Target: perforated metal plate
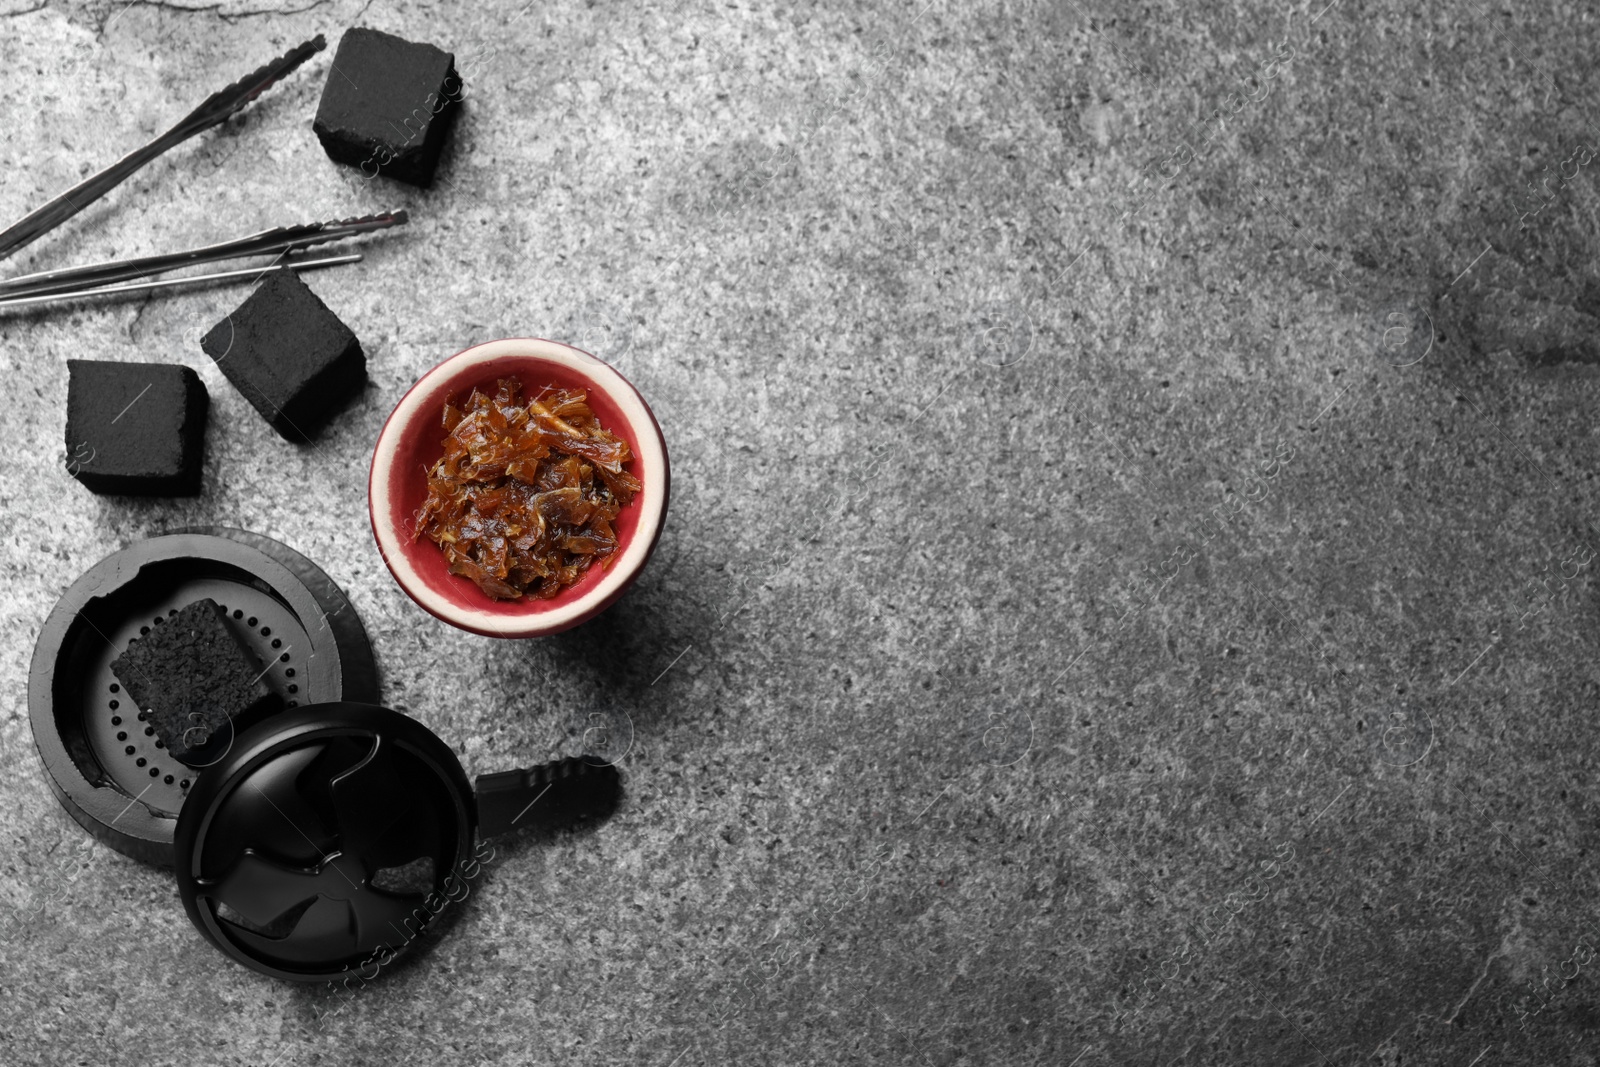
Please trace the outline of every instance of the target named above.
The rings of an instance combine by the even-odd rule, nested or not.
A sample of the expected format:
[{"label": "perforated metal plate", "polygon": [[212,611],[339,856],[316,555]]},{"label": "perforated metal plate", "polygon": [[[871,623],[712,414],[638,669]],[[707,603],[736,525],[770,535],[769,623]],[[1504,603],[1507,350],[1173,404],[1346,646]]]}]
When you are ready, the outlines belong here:
[{"label": "perforated metal plate", "polygon": [[[141,588],[147,597],[130,597],[122,606],[127,612],[106,631],[103,647],[79,663],[80,670],[88,667],[100,684],[91,683],[78,690],[87,737],[97,764],[116,787],[154,810],[176,817],[195,772],[167,754],[142,710],[133,706],[111,670],[111,663],[135,639],[164,624],[165,620],[195,600],[210,599],[227,611],[227,623],[251,649],[261,680],[281,697],[286,708],[311,700],[338,699],[338,694],[319,693],[320,686],[302,672],[297,657],[306,657],[310,648],[309,636],[295,615],[274,596],[238,581],[217,577],[179,580],[167,588]],[[230,739],[224,734],[216,739],[225,746]]]}]

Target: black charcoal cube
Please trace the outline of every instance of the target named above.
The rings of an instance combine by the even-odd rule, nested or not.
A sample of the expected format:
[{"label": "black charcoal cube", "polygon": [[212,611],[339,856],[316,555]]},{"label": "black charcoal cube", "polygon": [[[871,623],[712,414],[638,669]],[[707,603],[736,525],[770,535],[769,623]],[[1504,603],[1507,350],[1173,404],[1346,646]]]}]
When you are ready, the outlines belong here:
[{"label": "black charcoal cube", "polygon": [[69,472],[94,493],[110,494],[190,496],[200,493],[205,427],[210,397],[195,371],[185,366],[69,359],[65,462]]},{"label": "black charcoal cube", "polygon": [[342,36],[325,83],[313,129],[331,160],[357,167],[369,178],[380,174],[425,188],[432,184],[436,167],[458,109],[463,89],[452,54],[428,44],[415,43],[369,28],[352,28]]},{"label": "black charcoal cube", "polygon": [[137,706],[142,718],[173,757],[190,766],[205,766],[226,752],[236,731],[281,708],[281,698],[264,682],[262,666],[215,602],[206,598],[188,605],[132,641],[110,668]]},{"label": "black charcoal cube", "polygon": [[279,434],[290,441],[306,442],[343,406],[363,389],[366,378],[365,357],[356,336],[291,270],[272,271],[243,304],[204,336],[200,345],[238,389]]}]

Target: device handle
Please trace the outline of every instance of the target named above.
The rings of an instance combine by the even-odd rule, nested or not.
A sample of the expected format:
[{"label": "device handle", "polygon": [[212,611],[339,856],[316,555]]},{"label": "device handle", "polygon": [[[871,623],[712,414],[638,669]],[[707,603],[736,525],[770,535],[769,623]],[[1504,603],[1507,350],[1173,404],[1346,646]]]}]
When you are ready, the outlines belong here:
[{"label": "device handle", "polygon": [[594,757],[571,757],[533,767],[476,776],[474,786],[478,812],[478,830],[480,837],[489,837],[533,826],[549,829],[565,827],[584,819],[602,819],[614,812],[621,794],[621,777],[615,765],[589,762]]}]

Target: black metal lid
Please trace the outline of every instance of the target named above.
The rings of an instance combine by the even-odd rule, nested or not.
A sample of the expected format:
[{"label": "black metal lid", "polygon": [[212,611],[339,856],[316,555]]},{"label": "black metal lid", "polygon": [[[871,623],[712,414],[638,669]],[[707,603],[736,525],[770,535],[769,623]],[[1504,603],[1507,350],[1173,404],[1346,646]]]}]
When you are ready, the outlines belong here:
[{"label": "black metal lid", "polygon": [[248,967],[281,979],[324,982],[359,973],[366,979],[407,950],[466,876],[477,821],[471,786],[452,750],[427,728],[397,711],[342,701],[278,714],[240,732],[230,752],[202,775],[178,819],[174,854],[179,893],[193,923],[217,948]]},{"label": "black metal lid", "polygon": [[168,867],[178,814],[204,771],[185,766],[160,747],[138,709],[120,688],[110,666],[135,638],[194,601],[209,598],[226,609],[227,620],[262,665],[264,678],[289,706],[340,700],[377,700],[377,669],[366,633],[344,593],[310,560],[271,538],[227,528],[195,528],[138,542],[101,560],[71,585],[47,618],[36,643],[29,679],[29,704],[33,733],[52,789],[73,817],[98,839],[132,858]]}]

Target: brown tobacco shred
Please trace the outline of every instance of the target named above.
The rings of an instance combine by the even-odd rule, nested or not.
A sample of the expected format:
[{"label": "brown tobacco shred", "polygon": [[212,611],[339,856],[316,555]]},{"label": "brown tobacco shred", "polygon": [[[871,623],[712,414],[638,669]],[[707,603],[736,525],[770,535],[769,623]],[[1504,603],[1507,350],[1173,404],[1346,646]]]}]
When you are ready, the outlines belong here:
[{"label": "brown tobacco shred", "polygon": [[501,379],[492,398],[475,389],[461,409],[446,401],[442,425],[448,433],[442,457],[428,475],[428,496],[418,516],[415,538],[429,537],[445,552],[451,573],[468,577],[487,595],[498,600],[530,596],[547,600],[581,578],[593,562],[608,558],[618,546],[612,523],[642,487],[636,478],[622,469],[632,458],[628,445],[601,426],[579,390],[547,390],[524,403],[519,379]]}]

